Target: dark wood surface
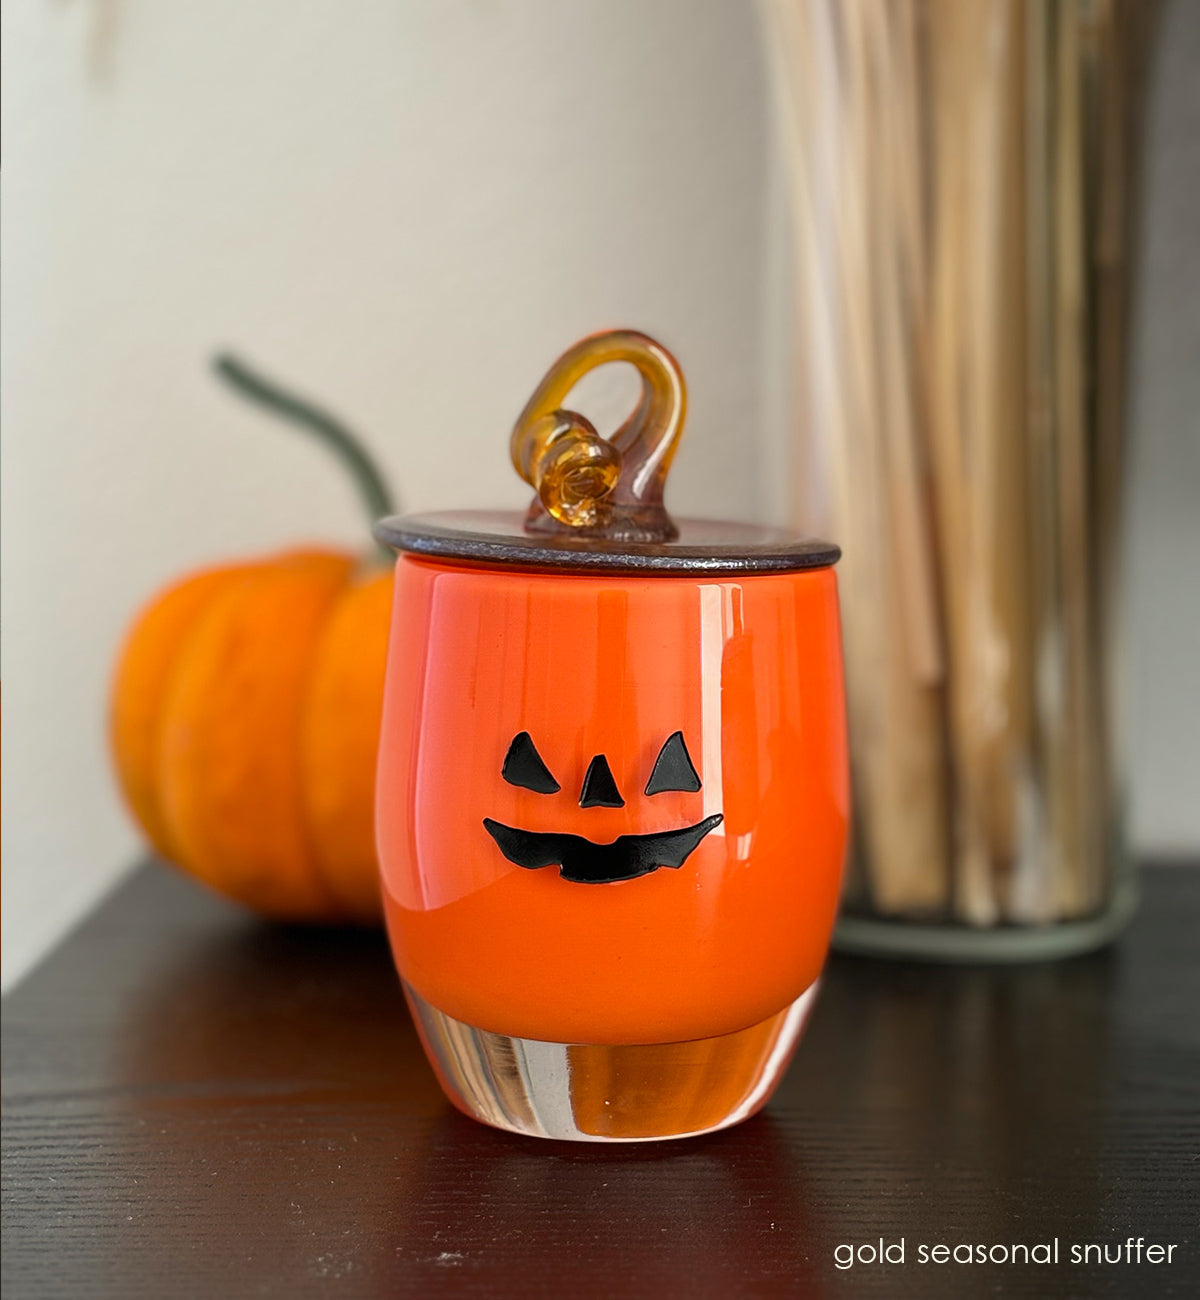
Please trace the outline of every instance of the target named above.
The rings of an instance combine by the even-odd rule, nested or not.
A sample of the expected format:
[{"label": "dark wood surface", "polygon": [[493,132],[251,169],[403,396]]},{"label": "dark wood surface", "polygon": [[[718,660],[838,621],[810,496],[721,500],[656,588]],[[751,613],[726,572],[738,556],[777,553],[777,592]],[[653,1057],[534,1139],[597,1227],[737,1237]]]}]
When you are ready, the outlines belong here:
[{"label": "dark wood surface", "polygon": [[[1132,928],[1112,951],[1070,961],[1015,969],[953,969],[834,958],[812,1025],[782,1088],[764,1114],[724,1134],[678,1143],[605,1149],[520,1139],[475,1124],[448,1108],[423,1062],[380,935],[267,927],[156,866],[139,871],[4,1002],[3,1288],[5,1297],[466,1296],[664,1297],[1189,1296],[1200,1294],[1198,1081],[1200,1077],[1200,873],[1178,868],[1147,871],[1145,902]],[[1060,1265],[918,1264],[919,1244],[1045,1242],[1057,1236]],[[1177,1247],[1172,1264],[1071,1265],[1070,1243],[1116,1244],[1131,1236]],[[835,1247],[883,1239],[906,1242],[906,1263],[836,1269]]]}]

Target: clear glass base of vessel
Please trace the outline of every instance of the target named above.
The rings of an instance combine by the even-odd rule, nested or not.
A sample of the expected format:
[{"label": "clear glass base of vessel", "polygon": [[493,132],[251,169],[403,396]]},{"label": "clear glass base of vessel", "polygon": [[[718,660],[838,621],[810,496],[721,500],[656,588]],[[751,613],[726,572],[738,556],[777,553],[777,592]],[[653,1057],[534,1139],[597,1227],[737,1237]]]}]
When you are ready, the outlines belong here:
[{"label": "clear glass base of vessel", "polygon": [[699,1135],[736,1124],[762,1108],[780,1080],[810,1014],[819,984],[814,982],[795,1002],[761,1023],[733,1033],[707,1039],[647,1045],[566,1044],[513,1037],[481,1030],[438,1011],[404,983],[404,990],[427,1054],[447,1097],[467,1115],[501,1129],[545,1138],[597,1142],[651,1141]]}]

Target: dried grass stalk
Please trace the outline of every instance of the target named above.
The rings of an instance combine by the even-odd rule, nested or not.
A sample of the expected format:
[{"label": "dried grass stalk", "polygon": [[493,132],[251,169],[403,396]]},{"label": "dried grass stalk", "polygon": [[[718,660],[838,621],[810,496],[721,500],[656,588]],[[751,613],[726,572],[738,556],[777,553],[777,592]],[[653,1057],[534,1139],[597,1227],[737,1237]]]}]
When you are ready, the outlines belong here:
[{"label": "dried grass stalk", "polygon": [[1054,920],[1096,910],[1107,889],[1104,841],[1112,768],[1106,747],[1104,635],[1112,620],[1111,539],[1119,502],[1121,368],[1127,311],[1129,125],[1146,25],[1125,0],[763,0],[795,222],[797,343],[805,384],[802,414],[804,463],[826,474],[833,524],[845,553],[842,584],[861,883],[869,908],[889,916],[943,916],[976,925]]}]

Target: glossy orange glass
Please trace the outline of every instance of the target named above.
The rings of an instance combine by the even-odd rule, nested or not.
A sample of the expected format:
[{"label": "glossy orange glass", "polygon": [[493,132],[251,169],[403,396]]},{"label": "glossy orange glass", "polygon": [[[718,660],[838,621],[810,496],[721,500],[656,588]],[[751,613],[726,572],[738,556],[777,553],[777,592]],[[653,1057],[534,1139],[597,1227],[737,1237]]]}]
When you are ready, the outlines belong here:
[{"label": "glossy orange glass", "polygon": [[[848,779],[836,582],[832,568],[731,577],[590,575],[477,567],[401,555],[397,568],[378,770],[377,829],[387,921],[400,973],[411,988],[440,1012],[488,1032],[564,1044],[655,1044],[710,1037],[754,1027],[795,1001],[817,978],[827,950],[837,903],[848,816]],[[679,866],[608,884],[571,883],[553,865],[530,870],[508,860],[483,825],[485,817],[526,831],[571,834],[606,844],[621,836],[677,830],[719,813],[723,819]],[[644,793],[664,741],[679,731],[702,784],[700,790]],[[501,776],[506,753],[520,732],[527,732],[560,789],[549,795],[512,785]],[[606,759],[624,806],[580,806],[585,773],[598,754]]]}]

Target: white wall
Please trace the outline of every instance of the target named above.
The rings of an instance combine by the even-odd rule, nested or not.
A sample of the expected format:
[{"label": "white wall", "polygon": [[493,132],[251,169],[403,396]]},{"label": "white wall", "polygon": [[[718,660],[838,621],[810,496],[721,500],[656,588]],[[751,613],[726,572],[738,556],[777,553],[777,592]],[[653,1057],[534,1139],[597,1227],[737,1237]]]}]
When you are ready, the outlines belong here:
[{"label": "white wall", "polygon": [[550,360],[577,336],[606,325],[633,324],[660,336],[679,354],[691,382],[691,418],[669,498],[680,513],[760,515],[766,469],[749,453],[759,438],[765,107],[753,8],[718,0],[520,0],[285,0],[66,4],[15,0],[5,5],[3,351],[4,980],[11,981],[140,851],[114,794],[103,739],[106,678],[122,629],[141,599],[171,575],[223,555],[258,552],[307,535],[354,542],[364,537],[355,500],[312,444],[233,402],[204,372],[208,353],[225,343],[322,398],[370,435],[408,508],[524,503],[529,494],[506,466],[509,425]]},{"label": "white wall", "polygon": [[1131,778],[1131,837],[1135,846],[1164,855],[1200,854],[1200,75],[1200,5],[1193,0],[1173,0],[1161,6],[1157,57],[1148,105],[1145,199],[1138,259],[1141,287],[1131,350],[1130,501],[1126,573],[1129,666],[1126,697],[1128,765]]},{"label": "white wall", "polygon": [[[147,0],[8,0],[4,43],[3,518],[3,980],[9,984],[140,852],[111,785],[103,735],[106,678],[123,626],[153,587],[187,567],[304,538],[363,539],[356,501],[314,446],[228,398],[204,371],[210,350],[225,343],[319,396],[369,434],[408,508],[523,503],[527,493],[505,467],[509,424],[548,361],[576,336],[606,324],[636,324],[677,350],[691,381],[690,429],[671,484],[678,512],[753,517],[785,512],[784,244],[781,193],[772,183],[754,6],[723,0],[269,0],[168,4]],[[1163,56],[1152,106],[1144,295],[1136,343],[1131,557],[1130,734],[1135,845],[1146,852],[1200,848],[1198,469],[1197,159],[1200,4],[1165,6]]]}]

